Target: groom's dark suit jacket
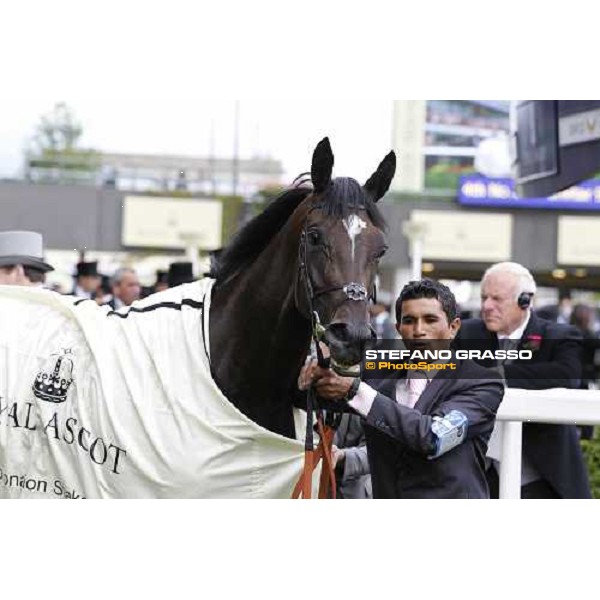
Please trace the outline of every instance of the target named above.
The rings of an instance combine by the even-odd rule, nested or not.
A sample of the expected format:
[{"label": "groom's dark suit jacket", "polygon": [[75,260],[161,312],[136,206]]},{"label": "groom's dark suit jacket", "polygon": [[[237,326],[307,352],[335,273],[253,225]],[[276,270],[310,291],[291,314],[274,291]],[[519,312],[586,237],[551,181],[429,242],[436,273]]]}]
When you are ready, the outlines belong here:
[{"label": "groom's dark suit jacket", "polygon": [[[504,394],[504,385],[498,376],[470,361],[458,361],[456,371],[440,371],[431,381],[413,408],[400,405],[395,399],[396,379],[372,380],[366,382],[378,392],[364,424],[371,472],[374,498],[489,498],[489,491],[485,475],[485,457],[488,441],[494,425],[496,413]],[[468,418],[467,439],[438,458],[430,459],[435,440],[431,428],[433,417],[447,415],[452,410],[458,410]]]}]

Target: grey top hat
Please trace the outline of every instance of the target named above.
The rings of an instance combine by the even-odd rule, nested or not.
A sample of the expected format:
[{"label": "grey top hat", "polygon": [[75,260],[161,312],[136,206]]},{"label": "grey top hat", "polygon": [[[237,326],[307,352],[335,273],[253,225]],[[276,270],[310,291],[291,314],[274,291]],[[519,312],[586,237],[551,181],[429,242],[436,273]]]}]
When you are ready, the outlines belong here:
[{"label": "grey top hat", "polygon": [[0,267],[5,266],[19,265],[33,267],[43,272],[54,271],[53,267],[46,263],[43,259],[43,239],[41,233],[30,231],[8,231],[4,232],[0,232]]}]

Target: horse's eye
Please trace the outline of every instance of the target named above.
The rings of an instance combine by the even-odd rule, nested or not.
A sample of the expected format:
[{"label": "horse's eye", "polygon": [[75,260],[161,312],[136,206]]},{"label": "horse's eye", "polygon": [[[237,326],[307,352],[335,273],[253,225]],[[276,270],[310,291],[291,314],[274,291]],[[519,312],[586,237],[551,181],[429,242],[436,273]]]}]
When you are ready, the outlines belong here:
[{"label": "horse's eye", "polygon": [[374,255],[374,260],[379,260],[386,254],[388,247],[387,249],[387,246],[383,248],[378,252]]},{"label": "horse's eye", "polygon": [[321,242],[321,236],[318,230],[310,230],[307,234],[308,243],[314,246],[319,245]]}]

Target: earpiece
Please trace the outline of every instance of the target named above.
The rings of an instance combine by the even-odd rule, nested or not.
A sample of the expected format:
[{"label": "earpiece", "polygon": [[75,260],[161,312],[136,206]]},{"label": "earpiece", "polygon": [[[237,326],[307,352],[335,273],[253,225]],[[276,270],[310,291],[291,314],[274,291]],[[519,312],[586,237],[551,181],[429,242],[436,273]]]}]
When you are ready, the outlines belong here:
[{"label": "earpiece", "polygon": [[532,297],[533,295],[532,293],[522,292],[518,297],[517,302],[518,306],[522,309],[524,310],[528,308],[531,304]]}]

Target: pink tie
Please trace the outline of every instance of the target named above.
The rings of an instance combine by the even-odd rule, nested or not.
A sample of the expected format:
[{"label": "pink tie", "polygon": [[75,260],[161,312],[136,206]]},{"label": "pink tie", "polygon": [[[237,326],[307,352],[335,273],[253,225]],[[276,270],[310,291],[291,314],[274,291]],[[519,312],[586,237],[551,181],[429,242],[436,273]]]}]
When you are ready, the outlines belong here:
[{"label": "pink tie", "polygon": [[409,399],[409,407],[413,408],[419,399],[422,393],[425,389],[427,385],[428,381],[426,377],[418,376],[414,377],[410,376],[408,377]]}]

